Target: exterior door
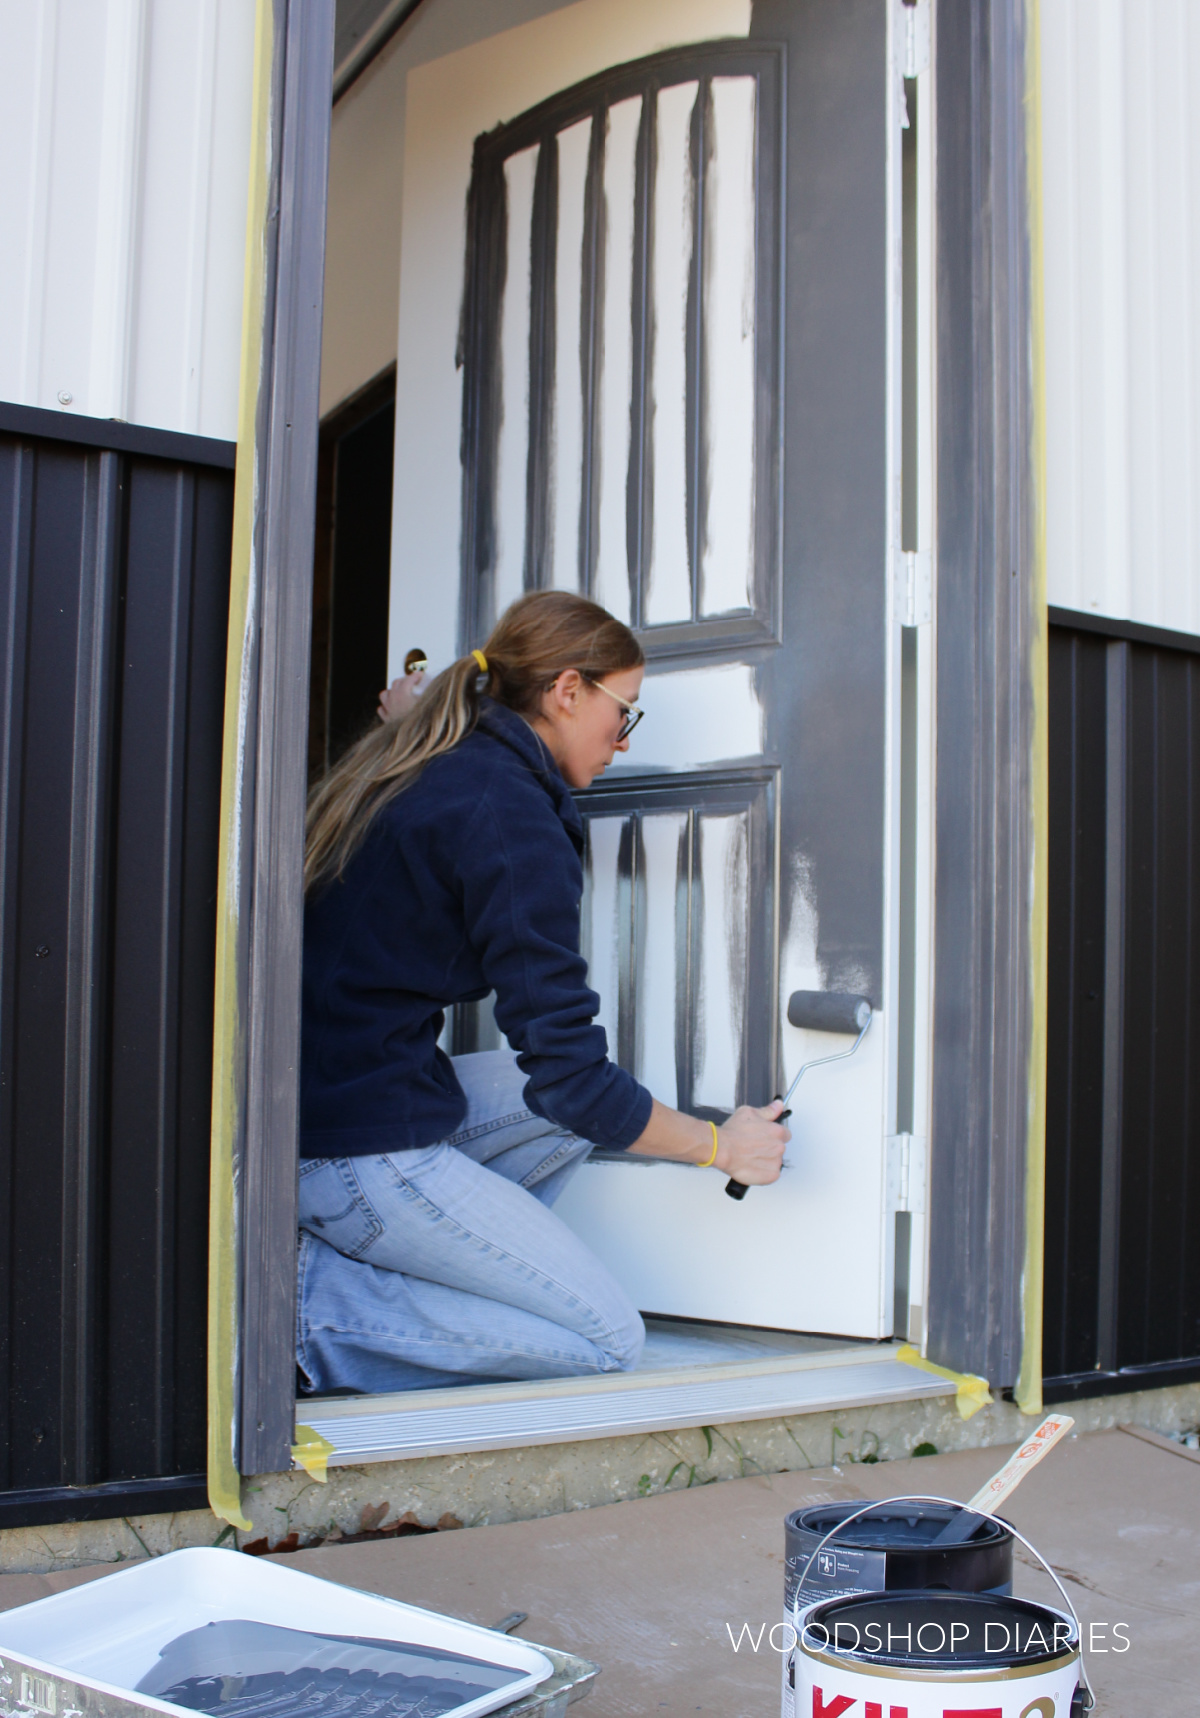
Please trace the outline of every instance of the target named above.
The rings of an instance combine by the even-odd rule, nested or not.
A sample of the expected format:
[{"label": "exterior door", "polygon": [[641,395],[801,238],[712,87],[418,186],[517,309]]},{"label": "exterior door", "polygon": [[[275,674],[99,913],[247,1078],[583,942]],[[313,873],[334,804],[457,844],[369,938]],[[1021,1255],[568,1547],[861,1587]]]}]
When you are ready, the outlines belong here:
[{"label": "exterior door", "polygon": [[[397,397],[391,653],[423,646],[436,666],[482,640],[505,605],[529,588],[582,590],[638,630],[649,659],[642,723],[627,759],[580,798],[589,834],[582,932],[612,1054],[665,1102],[718,1120],[739,1102],[766,1103],[803,1061],[850,1045],[786,1025],[786,998],[796,988],[866,992],[878,1013],[855,1059],[814,1073],[797,1090],[787,1168],[779,1184],[731,1201],[717,1175],[620,1156],[589,1161],[558,1207],[650,1313],[876,1337],[892,1329],[888,1138],[894,1132],[886,927],[891,666],[889,611],[887,10],[879,0],[837,6],[645,3],[637,19],[606,0],[586,0],[409,73]],[[459,1050],[497,1041],[485,1009],[455,1025]]]}]

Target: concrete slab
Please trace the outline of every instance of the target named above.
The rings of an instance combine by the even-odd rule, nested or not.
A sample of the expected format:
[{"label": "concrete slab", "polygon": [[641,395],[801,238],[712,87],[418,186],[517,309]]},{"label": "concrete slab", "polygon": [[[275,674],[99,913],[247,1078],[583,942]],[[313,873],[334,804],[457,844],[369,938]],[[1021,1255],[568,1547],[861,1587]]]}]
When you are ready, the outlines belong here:
[{"label": "concrete slab", "polygon": [[26,1573],[0,1575],[0,1611],[13,1608],[87,1582],[114,1572],[114,1564],[109,1563],[88,1565],[47,1574]]},{"label": "concrete slab", "polygon": [[[765,1718],[777,1711],[779,1661],[763,1634],[759,1650],[733,1649],[728,1632],[777,1622],[783,1599],[782,1519],[790,1508],[837,1497],[883,1497],[915,1490],[965,1499],[999,1466],[1009,1451],[993,1448],[922,1459],[748,1478],[536,1520],[296,1553],[286,1562],[324,1577],[491,1624],[516,1609],[530,1613],[520,1633],[597,1661],[604,1670],[581,1715],[591,1718],[641,1718],[648,1714]],[[1010,1516],[1056,1568],[1094,1641],[1091,1666],[1103,1718],[1192,1718],[1200,1684],[1200,1467],[1119,1430],[1072,1439],[1054,1451],[1011,1500]],[[0,1578],[0,1609],[109,1571],[103,1568]],[[1016,1588],[1027,1596],[1052,1598],[1053,1587],[1022,1552]],[[1122,1638],[1113,1623],[1125,1624],[1130,1648],[1117,1653]]]}]

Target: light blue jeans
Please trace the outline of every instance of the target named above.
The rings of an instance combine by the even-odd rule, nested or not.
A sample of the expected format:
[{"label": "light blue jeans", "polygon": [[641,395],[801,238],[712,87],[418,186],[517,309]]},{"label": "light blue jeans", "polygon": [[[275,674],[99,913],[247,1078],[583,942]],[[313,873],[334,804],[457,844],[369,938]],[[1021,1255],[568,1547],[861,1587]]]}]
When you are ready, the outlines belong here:
[{"label": "light blue jeans", "polygon": [[456,1057],[453,1065],[468,1102],[461,1130],[426,1149],[301,1162],[297,1360],[311,1390],[374,1393],[503,1380],[555,1378],[619,1372],[637,1365],[645,1334],[639,1314],[610,1274],[550,1207],[591,1148],[588,1142],[533,1114],[524,1104],[524,1078],[509,1050]]}]

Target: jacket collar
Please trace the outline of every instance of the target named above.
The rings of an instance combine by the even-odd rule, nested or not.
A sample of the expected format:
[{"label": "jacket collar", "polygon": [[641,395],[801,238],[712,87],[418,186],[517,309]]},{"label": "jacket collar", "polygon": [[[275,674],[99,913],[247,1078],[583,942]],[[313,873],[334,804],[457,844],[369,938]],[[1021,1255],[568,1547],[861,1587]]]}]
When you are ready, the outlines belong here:
[{"label": "jacket collar", "polygon": [[511,749],[547,790],[558,814],[577,846],[582,846],[583,834],[582,819],[571,791],[548,749],[532,727],[520,715],[494,700],[485,696],[481,700],[478,727]]}]

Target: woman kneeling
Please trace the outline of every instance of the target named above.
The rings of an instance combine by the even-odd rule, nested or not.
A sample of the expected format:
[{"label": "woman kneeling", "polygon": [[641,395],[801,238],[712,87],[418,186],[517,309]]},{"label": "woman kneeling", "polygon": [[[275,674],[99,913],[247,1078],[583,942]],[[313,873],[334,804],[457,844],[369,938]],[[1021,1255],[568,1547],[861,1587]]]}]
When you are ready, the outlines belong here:
[{"label": "woman kneeling", "polygon": [[[579,945],[583,828],[571,791],[587,787],[629,744],[644,667],[634,633],[591,602],[564,592],[538,592],[516,602],[483,647],[439,674],[407,712],[359,740],[314,792],[308,818],[303,1018],[298,1362],[308,1390],[380,1392],[474,1382],[599,1374],[634,1368],[645,1336],[639,1314],[612,1276],[550,1208],[593,1145],[712,1167],[748,1185],[776,1180],[788,1134],[776,1105],[738,1109],[720,1128],[664,1106],[610,1059]],[[511,1050],[449,1058],[438,1046],[446,1007],[487,997]]]}]

